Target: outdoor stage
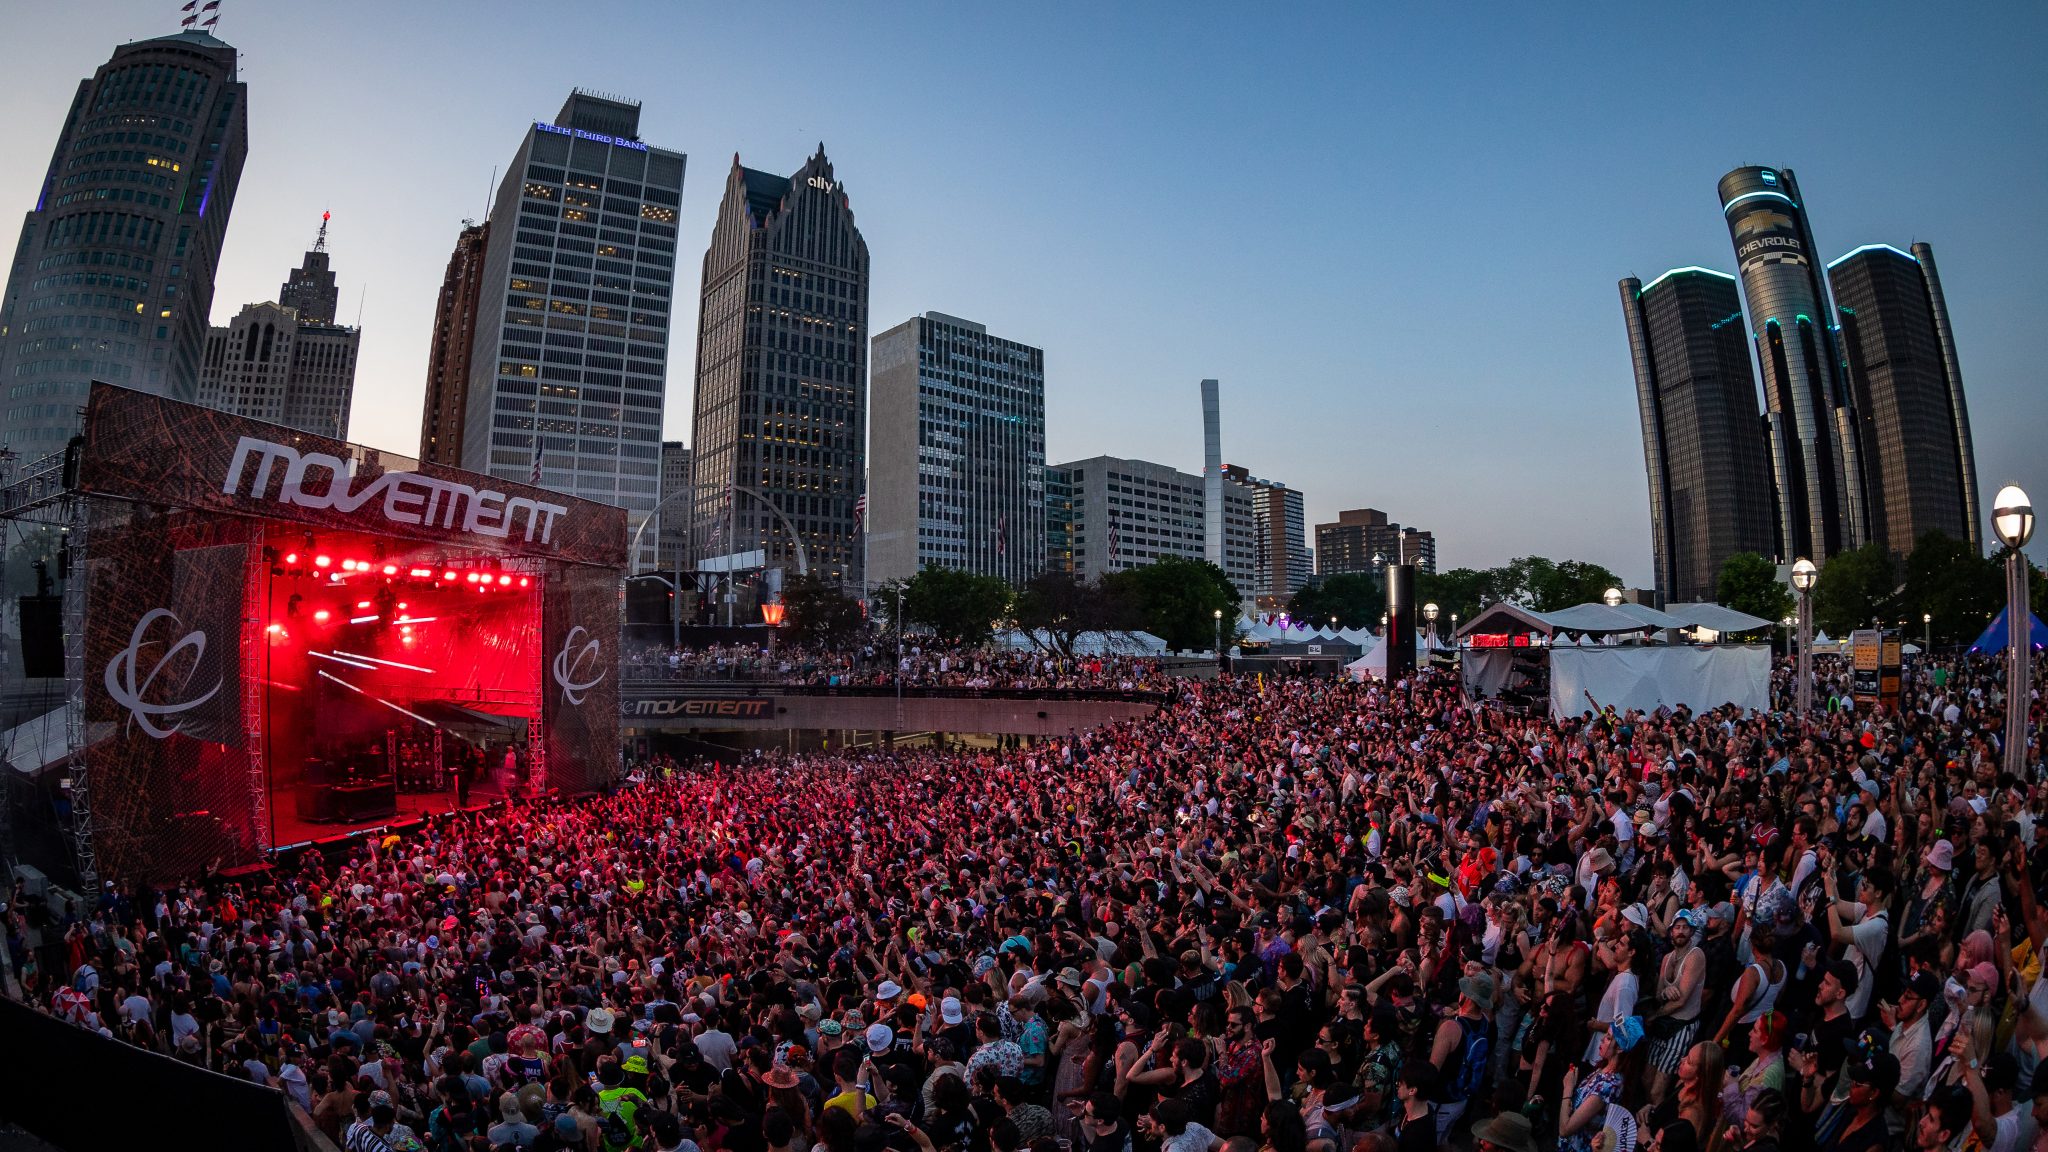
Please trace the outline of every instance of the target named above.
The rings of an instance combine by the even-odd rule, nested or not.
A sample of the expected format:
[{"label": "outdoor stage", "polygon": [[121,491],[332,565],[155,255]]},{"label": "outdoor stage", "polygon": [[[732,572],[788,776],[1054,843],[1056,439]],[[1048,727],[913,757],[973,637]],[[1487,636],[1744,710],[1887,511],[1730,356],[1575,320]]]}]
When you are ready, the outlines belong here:
[{"label": "outdoor stage", "polygon": [[494,477],[464,473],[112,386],[94,384],[76,469],[84,579],[66,604],[83,642],[67,653],[68,672],[83,684],[67,766],[82,873],[140,881],[256,864],[273,851],[523,795],[596,790],[617,780],[620,748],[616,675],[625,512]]}]

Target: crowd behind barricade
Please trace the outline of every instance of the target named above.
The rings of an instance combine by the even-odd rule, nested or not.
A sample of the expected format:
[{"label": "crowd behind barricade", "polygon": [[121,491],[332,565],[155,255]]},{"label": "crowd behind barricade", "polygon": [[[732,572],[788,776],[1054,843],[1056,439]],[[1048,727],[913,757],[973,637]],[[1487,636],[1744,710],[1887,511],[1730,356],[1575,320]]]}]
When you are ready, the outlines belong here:
[{"label": "crowd behind barricade", "polygon": [[2040,979],[2048,916],[2038,902],[2048,797],[2034,748],[2024,778],[2000,772],[2001,681],[1993,664],[1959,664],[1915,679],[1898,712],[1586,714],[1560,722],[1467,704],[1447,676],[1396,684],[1242,678],[1183,683],[1155,716],[1002,753],[899,749],[749,757],[733,765],[641,763],[633,787],[576,802],[537,800],[298,860],[265,876],[110,895],[89,919],[61,926],[17,899],[7,929],[27,1000],[79,1025],[287,1091],[346,1149],[752,1152],[1402,1152],[1450,1145],[1520,1151],[2048,1148],[2048,982]]},{"label": "crowd behind barricade", "polygon": [[632,650],[625,658],[624,673],[628,678],[688,681],[743,681],[813,686],[891,686],[900,678],[904,686],[1010,690],[1063,689],[1158,691],[1166,680],[1155,659],[1113,654],[1066,657],[1049,651],[951,647],[923,638],[904,645],[900,658],[893,641],[876,642],[857,649],[825,651],[785,643],[769,647],[742,644],[679,648],[655,645]]}]

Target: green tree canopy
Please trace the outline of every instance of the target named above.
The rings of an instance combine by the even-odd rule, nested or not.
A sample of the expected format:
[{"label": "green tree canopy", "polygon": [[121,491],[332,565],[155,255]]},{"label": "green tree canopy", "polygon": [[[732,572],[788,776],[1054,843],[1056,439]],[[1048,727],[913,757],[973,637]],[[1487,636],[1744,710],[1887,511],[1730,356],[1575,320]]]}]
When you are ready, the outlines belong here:
[{"label": "green tree canopy", "polygon": [[909,579],[903,590],[903,614],[907,623],[928,628],[941,640],[966,645],[986,643],[1011,604],[1012,591],[1001,578],[930,565]]},{"label": "green tree canopy", "polygon": [[1317,627],[1325,627],[1334,615],[1340,628],[1351,629],[1376,626],[1385,608],[1385,599],[1379,579],[1371,573],[1355,572],[1331,575],[1306,585],[1295,593],[1290,603],[1289,614],[1293,619]]},{"label": "green tree canopy", "polygon": [[1143,628],[1164,640],[1173,649],[1201,650],[1213,648],[1218,640],[1215,613],[1221,610],[1227,623],[1235,621],[1239,598],[1237,589],[1215,564],[1179,557],[1165,557],[1145,566],[1108,575],[1103,585],[1126,599]]},{"label": "green tree canopy", "polygon": [[1896,586],[1892,559],[1882,544],[1876,542],[1841,552],[1828,559],[1822,568],[1813,594],[1815,619],[1820,628],[1839,640],[1855,629],[1874,626],[1883,621],[1895,618]]},{"label": "green tree canopy", "polygon": [[1723,564],[1716,586],[1716,597],[1719,603],[1729,608],[1775,622],[1782,620],[1792,612],[1796,601],[1787,585],[1779,579],[1777,566],[1769,559],[1755,552],[1741,552],[1730,556]]},{"label": "green tree canopy", "polygon": [[[1910,634],[1925,627],[1939,644],[1968,644],[1978,636],[2003,604],[2004,586],[2001,562],[1980,556],[1966,543],[1934,530],[1921,536],[1906,559],[1901,611],[1907,613]],[[1930,614],[1934,618],[1929,625],[1923,619]]]},{"label": "green tree canopy", "polygon": [[788,610],[784,633],[790,642],[810,647],[840,647],[850,644],[859,636],[865,621],[859,602],[835,585],[815,577],[793,574],[785,580],[782,599]]},{"label": "green tree canopy", "polygon": [[1072,659],[1077,638],[1088,631],[1128,631],[1134,625],[1130,607],[1119,594],[1099,582],[1088,582],[1062,571],[1046,571],[1028,580],[1015,599],[1014,614],[1018,627],[1035,638],[1043,631],[1050,648],[1062,657]]},{"label": "green tree canopy", "polygon": [[1440,573],[1418,571],[1416,579],[1416,599],[1418,606],[1435,602],[1439,607],[1439,631],[1446,636],[1450,634],[1452,617],[1456,616],[1460,625],[1473,619],[1489,600],[1487,596],[1489,585],[1489,572],[1463,568]]}]

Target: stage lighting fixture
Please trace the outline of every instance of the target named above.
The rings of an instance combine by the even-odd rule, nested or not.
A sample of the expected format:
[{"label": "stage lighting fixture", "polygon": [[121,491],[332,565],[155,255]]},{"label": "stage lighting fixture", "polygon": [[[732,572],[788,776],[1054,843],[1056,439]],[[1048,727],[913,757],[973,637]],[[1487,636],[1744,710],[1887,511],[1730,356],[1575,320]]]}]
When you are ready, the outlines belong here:
[{"label": "stage lighting fixture", "polygon": [[527,588],[530,584],[530,579],[526,577],[521,577],[518,582],[518,583],[521,588]]},{"label": "stage lighting fixture", "polygon": [[326,623],[330,621],[332,613],[326,609],[316,610],[313,616],[314,620],[318,623]]},{"label": "stage lighting fixture", "polygon": [[458,574],[452,570],[448,570],[443,573],[442,578],[444,581],[453,582],[458,579]]},{"label": "stage lighting fixture", "polygon": [[351,558],[344,558],[341,563],[341,567],[344,572],[351,572],[355,570],[356,562]]},{"label": "stage lighting fixture", "polygon": [[370,614],[351,618],[350,624],[361,624],[375,622],[381,617],[376,614]]},{"label": "stage lighting fixture", "polygon": [[333,562],[331,557],[324,554],[314,556],[314,562],[315,566],[323,569],[331,567]]},{"label": "stage lighting fixture", "polygon": [[366,609],[372,607],[372,602],[368,600],[364,600],[357,602],[356,607],[359,609]]},{"label": "stage lighting fixture", "polygon": [[388,577],[395,576],[398,570],[394,565],[387,564],[382,567],[381,571],[383,575]]},{"label": "stage lighting fixture", "polygon": [[415,567],[409,570],[409,576],[413,578],[432,578],[432,569]]},{"label": "stage lighting fixture", "polygon": [[514,577],[509,575],[501,575],[498,579],[498,583],[502,586],[508,586],[513,583]]},{"label": "stage lighting fixture", "polygon": [[289,566],[298,564],[299,557],[297,552],[290,552],[285,554],[284,558],[284,563]]},{"label": "stage lighting fixture", "polygon": [[281,635],[285,630],[281,624],[273,622],[267,626],[266,631],[273,635]]},{"label": "stage lighting fixture", "polygon": [[472,571],[467,574],[467,582],[474,584],[479,582],[481,578],[479,572]]}]

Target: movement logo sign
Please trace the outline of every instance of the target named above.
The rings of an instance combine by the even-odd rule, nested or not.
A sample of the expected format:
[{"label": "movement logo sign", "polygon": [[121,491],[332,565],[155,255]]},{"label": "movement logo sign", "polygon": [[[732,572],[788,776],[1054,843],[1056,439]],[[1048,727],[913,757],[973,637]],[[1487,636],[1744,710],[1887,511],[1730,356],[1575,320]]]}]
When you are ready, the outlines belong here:
[{"label": "movement logo sign", "polygon": [[[148,636],[159,620],[169,620],[174,630],[182,625],[169,609],[157,608],[143,615],[134,627],[129,642],[108,664],[102,681],[110,697],[129,712],[130,722],[158,740],[180,731],[183,721],[160,727],[157,720],[191,711],[216,696],[222,684],[217,676],[214,685],[198,696],[186,695],[206,654],[207,636],[203,631],[190,631],[163,648],[145,672],[142,668],[145,649],[154,649],[159,645]],[[174,671],[180,654],[189,649],[192,655],[181,676]],[[151,700],[151,696],[186,696],[181,700]],[[169,684],[174,677],[178,681],[174,691]]]},{"label": "movement logo sign", "polygon": [[[603,681],[605,673],[601,663],[601,644],[579,625],[571,628],[565,636],[562,649],[555,656],[552,665],[552,676],[562,691],[562,697],[569,704],[580,705],[588,691]],[[591,679],[583,680],[577,677],[591,675]]]},{"label": "movement logo sign", "polygon": [[642,699],[629,702],[626,710],[629,717],[660,718],[666,717],[764,719],[770,716],[771,699],[759,699],[669,697],[657,699]]},{"label": "movement logo sign", "polygon": [[249,436],[239,437],[221,490],[228,495],[351,514],[382,496],[381,515],[391,523],[433,527],[500,539],[508,537],[524,512],[524,540],[550,544],[556,518],[566,513],[567,507],[414,472],[384,472],[359,489],[353,488],[355,465],[327,452],[300,452],[287,446]]}]

